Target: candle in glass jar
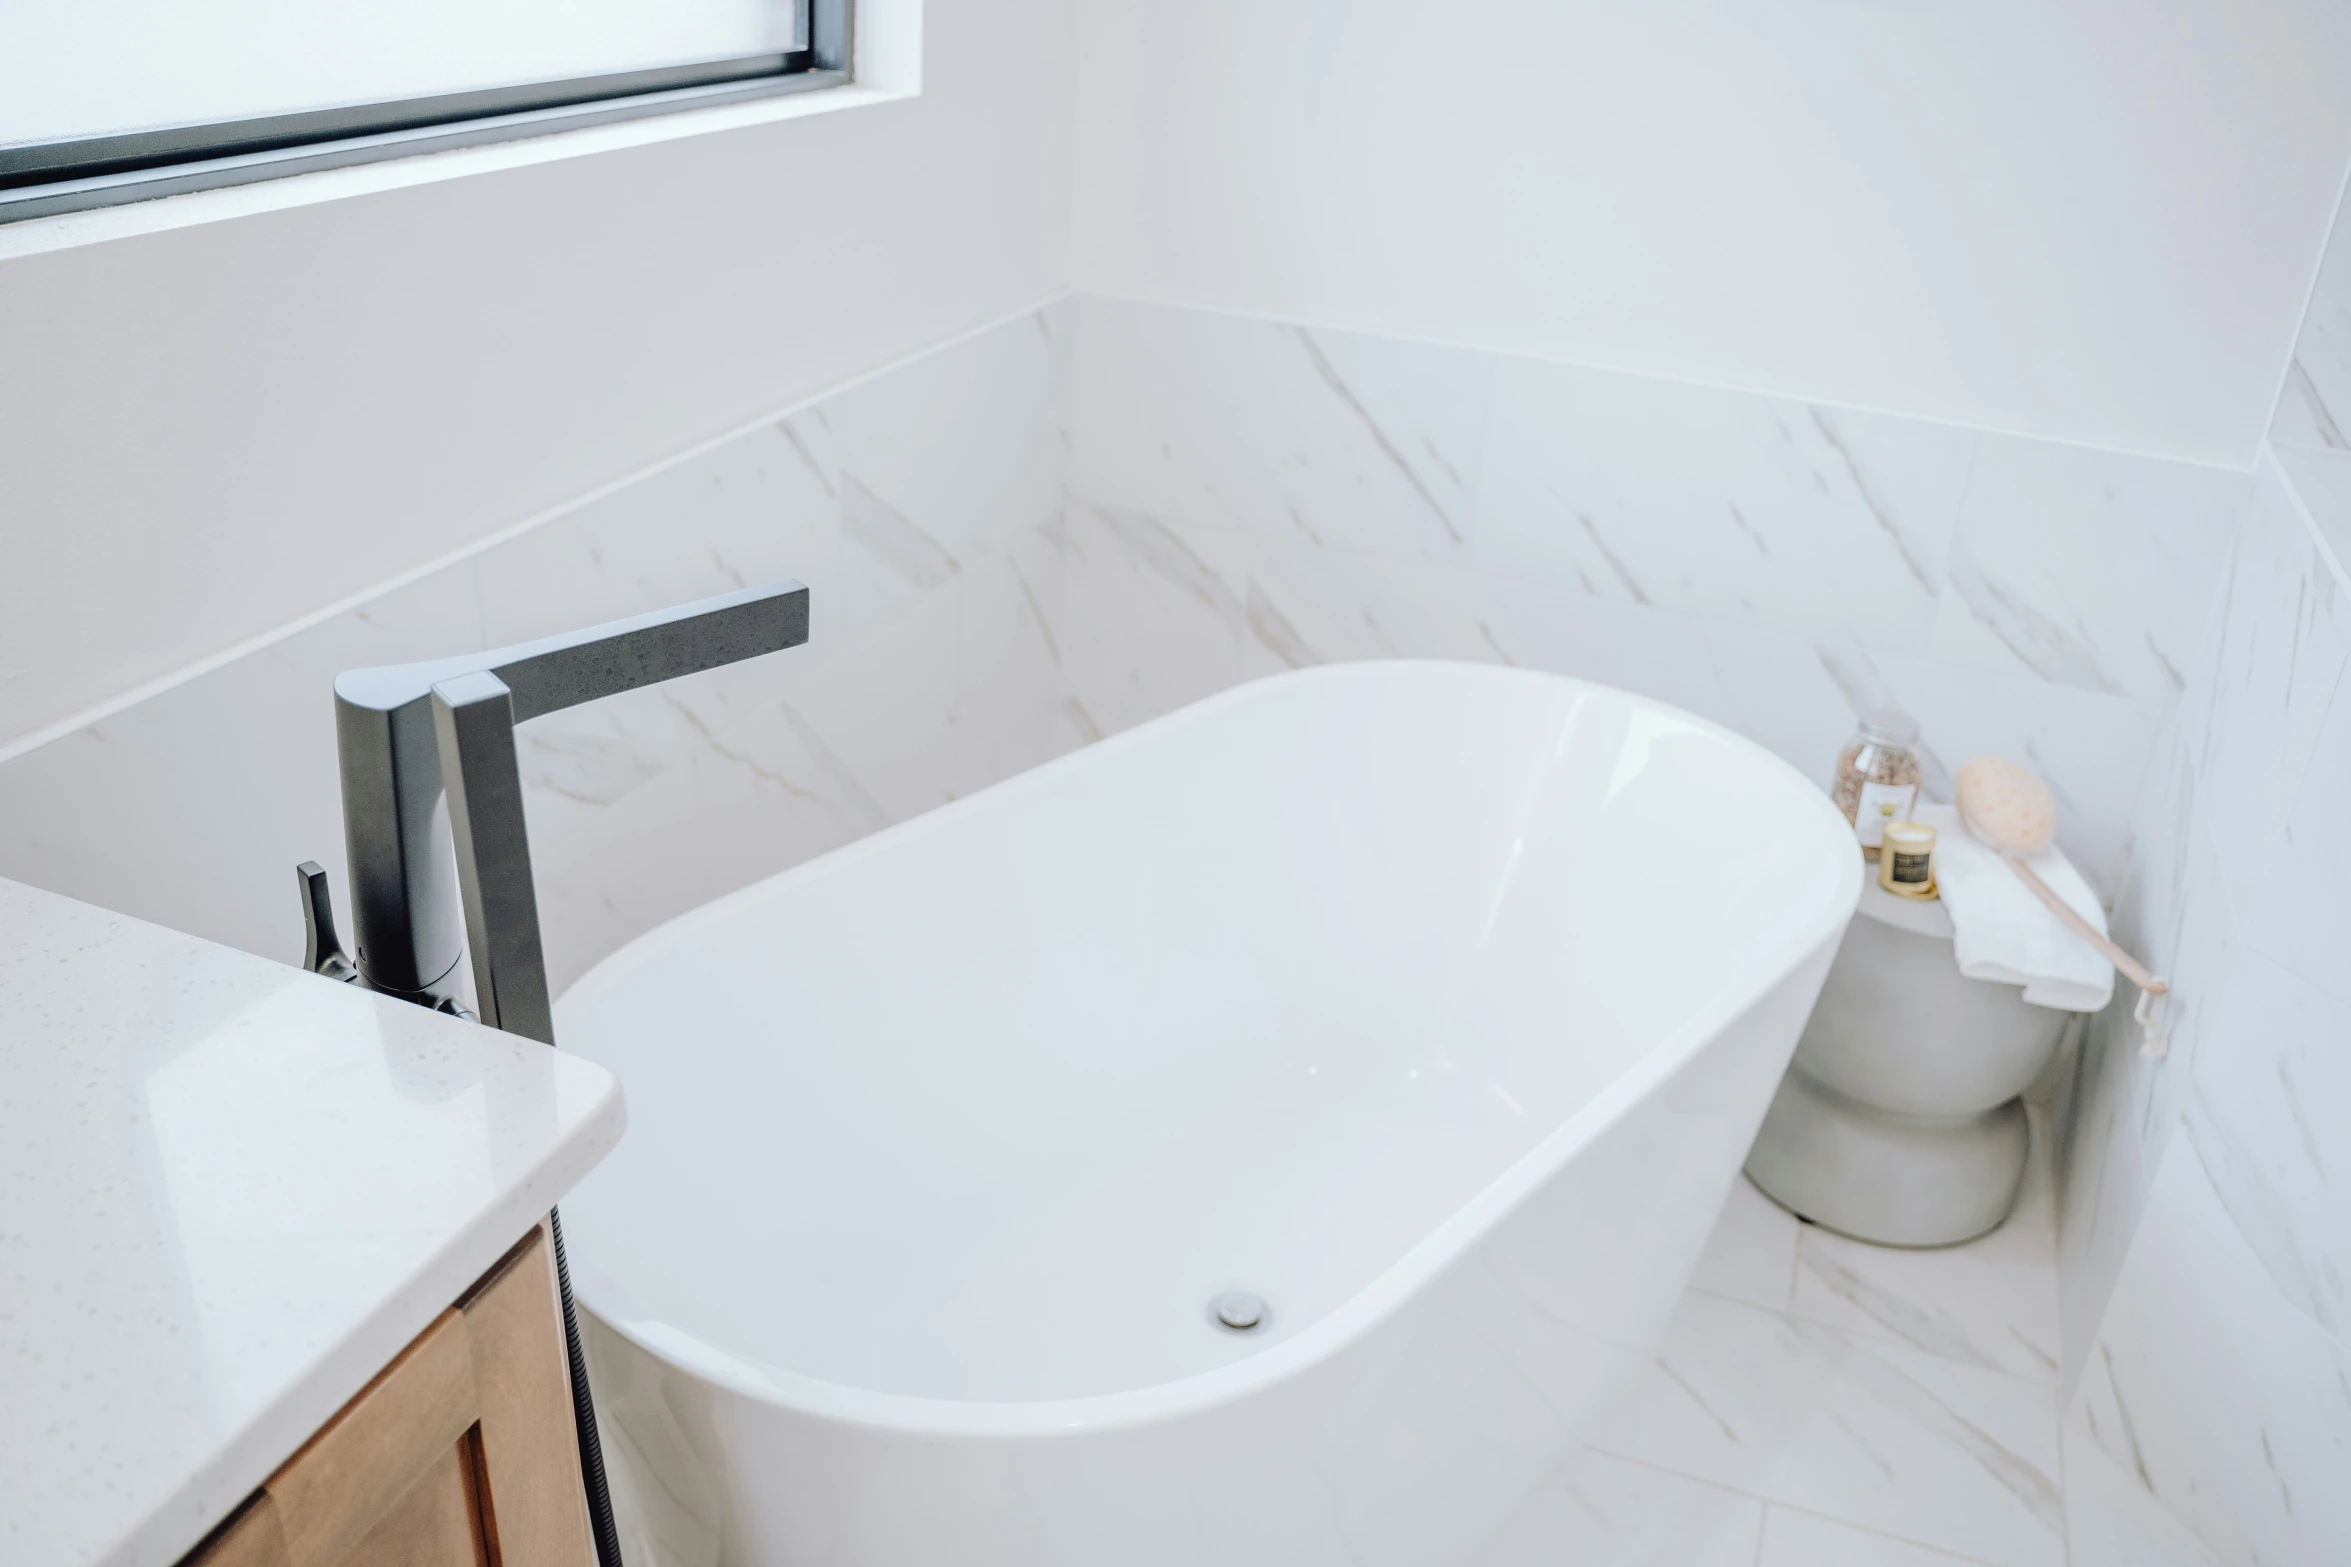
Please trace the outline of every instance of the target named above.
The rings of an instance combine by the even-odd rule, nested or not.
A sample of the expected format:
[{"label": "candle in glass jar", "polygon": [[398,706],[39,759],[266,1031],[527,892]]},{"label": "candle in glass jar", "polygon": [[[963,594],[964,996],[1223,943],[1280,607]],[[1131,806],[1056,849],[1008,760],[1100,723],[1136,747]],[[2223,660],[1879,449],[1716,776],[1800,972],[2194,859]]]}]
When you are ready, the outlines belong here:
[{"label": "candle in glass jar", "polygon": [[1911,821],[1896,821],[1885,824],[1882,837],[1882,852],[1879,864],[1879,885],[1886,891],[1902,897],[1924,901],[1939,897],[1932,869],[1932,857],[1937,835],[1934,827]]}]

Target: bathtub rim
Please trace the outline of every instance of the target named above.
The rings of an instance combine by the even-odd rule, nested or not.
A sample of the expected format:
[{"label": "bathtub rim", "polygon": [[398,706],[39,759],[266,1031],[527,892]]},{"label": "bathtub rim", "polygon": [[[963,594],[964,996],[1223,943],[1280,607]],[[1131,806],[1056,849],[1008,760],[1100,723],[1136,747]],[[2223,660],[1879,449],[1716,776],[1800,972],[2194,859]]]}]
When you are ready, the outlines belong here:
[{"label": "bathtub rim", "polygon": [[[1780,922],[1743,959],[1728,965],[1717,997],[1659,1040],[1343,1303],[1308,1326],[1235,1362],[1169,1381],[1079,1397],[1023,1401],[958,1400],[888,1392],[825,1380],[742,1356],[658,1319],[626,1316],[630,1290],[584,1255],[571,1258],[576,1295],[599,1323],[657,1362],[760,1405],[876,1431],[919,1435],[1016,1439],[1102,1433],[1160,1423],[1227,1405],[1313,1368],[1370,1333],[1503,1221],[1584,1147],[1595,1142],[1805,965],[1832,953],[1860,900],[1863,860],[1857,852],[1844,860],[1843,891]],[[1105,750],[1196,721],[1269,685],[1306,684],[1396,670],[1435,670],[1580,688],[1673,717],[1738,746],[1801,787],[1835,842],[1851,830],[1825,791],[1763,744],[1674,705],[1578,676],[1448,660],[1357,660],[1282,672],[1244,681],[676,915],[637,936],[590,967],[557,1000],[559,1015],[576,1009],[703,922],[726,919],[738,904],[774,896],[796,882],[829,874],[959,817],[983,800],[1041,786]]]}]

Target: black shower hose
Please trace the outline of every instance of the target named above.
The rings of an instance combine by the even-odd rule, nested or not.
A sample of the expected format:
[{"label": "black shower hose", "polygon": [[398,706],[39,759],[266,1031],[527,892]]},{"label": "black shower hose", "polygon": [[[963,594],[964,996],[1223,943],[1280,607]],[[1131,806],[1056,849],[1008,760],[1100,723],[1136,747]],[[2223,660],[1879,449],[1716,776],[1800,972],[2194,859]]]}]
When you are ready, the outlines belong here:
[{"label": "black shower hose", "polygon": [[592,1531],[599,1567],[623,1567],[581,1339],[558,1212],[551,1207],[549,1221],[565,1338],[578,1448]]}]

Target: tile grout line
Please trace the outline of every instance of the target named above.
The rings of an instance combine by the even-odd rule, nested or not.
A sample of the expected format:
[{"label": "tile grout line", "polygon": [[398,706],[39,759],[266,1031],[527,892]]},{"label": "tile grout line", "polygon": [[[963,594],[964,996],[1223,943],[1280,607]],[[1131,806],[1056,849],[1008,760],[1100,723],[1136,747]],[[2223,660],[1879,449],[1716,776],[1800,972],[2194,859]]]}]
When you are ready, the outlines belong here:
[{"label": "tile grout line", "polygon": [[[1867,1309],[1847,1296],[1835,1297],[1850,1304],[1872,1324],[1868,1327],[1855,1326],[1851,1321],[1823,1316],[1796,1304],[1792,1296],[1788,1307],[1757,1307],[1768,1310],[1778,1310],[1799,1321],[1826,1328],[1862,1342],[1893,1347],[1966,1370],[1996,1374],[2027,1385],[2042,1387],[2057,1386],[2061,1381],[2061,1371],[2053,1370],[2045,1376],[1978,1359],[1966,1358],[1919,1342],[1867,1313]],[[1720,1300],[1756,1307],[1758,1303],[1694,1285],[1692,1290]],[[2014,1322],[2007,1323],[2013,1332]]]},{"label": "tile grout line", "polygon": [[[1880,1346],[1920,1356],[1939,1365],[1948,1365],[1976,1377],[1993,1377],[2002,1383],[2048,1393],[2053,1400],[2062,1400],[2063,1386],[2051,1386],[2042,1381],[1987,1365],[1973,1365],[1966,1360],[1955,1360],[1899,1339],[1879,1339],[1863,1332],[1854,1332],[1848,1327],[1839,1327],[1834,1323],[1824,1323],[1792,1311],[1778,1311],[1771,1306],[1764,1306],[1725,1294],[1717,1294],[1712,1290],[1696,1290],[1694,1286],[1689,1294],[1702,1294],[1709,1299],[1747,1311],[1760,1311],[1765,1316],[1770,1316],[1832,1334],[1852,1342],[1866,1351],[1873,1346]],[[1601,1447],[1600,1443],[1587,1441],[1584,1445],[1594,1452],[1602,1452],[1612,1459],[1621,1459],[1629,1464],[1639,1464],[1685,1480],[1696,1480],[1701,1484],[1736,1492],[1742,1497],[1753,1497],[1767,1506],[1783,1506],[1796,1513],[1812,1513],[1817,1518],[1821,1518],[1878,1534],[1923,1548],[1927,1551],[1941,1551],[1946,1555],[1961,1555],[1961,1560],[1980,1560],[1980,1558],[1968,1558],[1955,1551],[1946,1551],[1940,1546],[1930,1546],[1927,1541],[1919,1541],[1903,1534],[1889,1534],[1885,1530],[1826,1513],[1765,1497],[1759,1492],[1752,1492],[1715,1480],[1660,1464],[1652,1459],[1637,1459],[1626,1452],[1617,1452],[1614,1447]],[[2059,1509],[2059,1528],[2057,1532],[2057,1546],[2060,1560],[2071,1563],[2071,1529],[2068,1515],[2064,1511],[2064,1411],[2059,1404],[2056,1421],[2050,1433],[2057,1443],[2057,1505]],[[1998,1565],[1984,1565],[1984,1567],[1998,1567]]]},{"label": "tile grout line", "polygon": [[1626,1454],[1587,1441],[1579,1445],[1586,1451],[1602,1455],[1610,1459],[1704,1486],[1713,1490],[1755,1501],[1764,1506],[1780,1505],[1767,1496],[1703,1476],[1695,1475],[1649,1459]]},{"label": "tile grout line", "polygon": [[[2003,1567],[2003,1565],[1818,1509],[1797,1504],[1675,1468],[1651,1459],[1637,1457],[1587,1442],[1581,1445],[1585,1451],[1721,1492],[1757,1502],[1764,1510],[1767,1529],[1769,1512],[1774,1509],[1800,1514],[1952,1558],[1975,1567]],[[1758,1567],[1760,1563],[1763,1528],[1759,1530]]]},{"label": "tile grout line", "polygon": [[2285,492],[2306,539],[2332,573],[2340,590],[2351,595],[2351,561],[2344,560],[2338,553],[2333,542],[2318,522],[2314,511],[2299,484],[2287,469],[2274,444],[2265,441],[2257,467],[2266,467],[2278,481]]},{"label": "tile grout line", "polygon": [[[1863,1342],[1886,1345],[1974,1372],[1989,1372],[2031,1386],[2053,1386],[2061,1380],[2054,1372],[2049,1380],[2004,1366],[1956,1356],[1922,1344],[1891,1329],[1881,1332],[1867,1330],[1805,1310],[1798,1302],[1807,1232],[1815,1228],[1796,1221],[1796,1243],[1792,1252],[1788,1293],[1785,1305],[1770,1305],[1703,1284],[1691,1283],[1685,1292],[1752,1309],[1779,1312],[1800,1322],[1819,1326]],[[2053,1257],[2048,1263],[2031,1265],[2038,1271],[2047,1273],[2053,1285],[2057,1268]],[[2035,1158],[2043,1155],[2036,1139]]]}]

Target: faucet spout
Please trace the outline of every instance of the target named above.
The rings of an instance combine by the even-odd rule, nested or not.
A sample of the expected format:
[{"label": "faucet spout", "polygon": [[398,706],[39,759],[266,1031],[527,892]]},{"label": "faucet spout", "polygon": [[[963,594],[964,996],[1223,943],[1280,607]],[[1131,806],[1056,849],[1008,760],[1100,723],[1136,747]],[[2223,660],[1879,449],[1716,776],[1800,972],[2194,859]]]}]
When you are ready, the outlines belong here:
[{"label": "faucet spout", "polygon": [[[809,634],[808,590],[797,582],[783,581],[510,647],[433,661],[346,671],[334,684],[357,977],[372,988],[428,1006],[451,1004],[467,942],[467,911],[528,906],[532,894],[517,795],[494,779],[468,791],[462,769],[490,755],[486,746],[466,745],[463,756],[445,754],[446,719],[436,720],[436,692],[480,697],[490,689],[470,677],[489,676],[508,737],[513,724],[614,694],[802,644]],[[461,809],[468,797],[497,803],[497,818],[451,824],[452,777]],[[471,881],[483,865],[498,884],[487,904]],[[547,1038],[543,1000],[531,1008],[533,1026],[512,1029]],[[476,945],[511,944],[510,932],[475,932]],[[527,933],[530,964],[539,964],[535,910]],[[510,737],[504,766],[513,769]]]},{"label": "faucet spout", "polygon": [[[808,590],[788,580],[541,640],[450,659],[347,671],[335,681],[337,729],[357,954],[346,960],[335,936],[324,871],[309,861],[297,869],[307,930],[307,969],[460,1014],[455,970],[470,950],[481,1023],[553,1045],[553,1027],[514,739],[515,724],[580,703],[805,643],[809,629]],[[599,1567],[623,1567],[571,1291],[559,1215],[549,1217],[585,1496]]]}]

